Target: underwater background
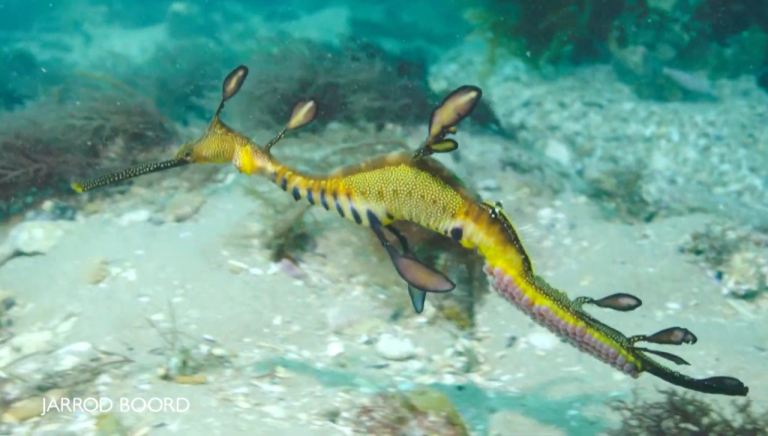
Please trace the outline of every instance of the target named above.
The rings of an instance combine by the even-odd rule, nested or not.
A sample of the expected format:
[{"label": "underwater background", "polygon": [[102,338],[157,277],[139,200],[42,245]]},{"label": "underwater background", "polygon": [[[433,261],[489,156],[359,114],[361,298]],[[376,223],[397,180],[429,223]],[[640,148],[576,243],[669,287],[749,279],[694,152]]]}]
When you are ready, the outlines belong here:
[{"label": "underwater background", "polygon": [[[256,1],[0,0],[0,434],[67,435],[768,435],[768,0],[648,0]],[[746,400],[682,390],[649,375],[633,379],[567,345],[492,291],[481,256],[419,226],[402,226],[417,254],[445,272],[458,286],[448,294],[429,293],[423,313],[417,314],[389,257],[369,229],[295,199],[267,180],[241,174],[230,164],[190,165],[131,179],[78,195],[70,184],[142,163],[170,159],[181,145],[204,134],[221,98],[223,79],[239,64],[249,67],[248,79],[220,115],[226,124],[262,145],[283,129],[296,102],[313,97],[318,105],[315,123],[289,134],[274,151],[281,160],[304,172],[321,174],[389,152],[416,149],[427,134],[432,110],[459,85],[481,87],[482,99],[455,136],[461,148],[435,157],[464,181],[470,191],[491,202],[502,201],[539,274],[572,297],[629,293],[642,299],[643,306],[630,314],[590,308],[590,314],[630,336],[676,324],[694,331],[699,342],[673,350],[691,364],[675,368],[695,378],[732,375],[751,387]],[[118,410],[118,399],[186,400],[189,410]],[[113,410],[50,410],[74,398],[114,399]]]}]

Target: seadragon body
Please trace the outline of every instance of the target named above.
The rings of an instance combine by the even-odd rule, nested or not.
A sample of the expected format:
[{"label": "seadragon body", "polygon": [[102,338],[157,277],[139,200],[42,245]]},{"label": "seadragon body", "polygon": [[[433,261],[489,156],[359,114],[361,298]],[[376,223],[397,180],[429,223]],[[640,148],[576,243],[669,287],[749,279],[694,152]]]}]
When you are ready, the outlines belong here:
[{"label": "seadragon body", "polygon": [[[444,235],[467,248],[477,250],[486,260],[485,272],[491,277],[493,290],[536,322],[580,350],[635,378],[647,372],[678,386],[705,393],[745,396],[749,389],[736,378],[724,376],[695,379],[668,368],[649,356],[653,354],[680,364],[688,363],[673,354],[635,346],[639,342],[675,345],[696,343],[695,335],[682,327],[672,327],[650,335],[627,336],[596,319],[583,309],[586,304],[622,311],[632,311],[642,304],[638,298],[628,294],[614,294],[598,300],[586,297],[569,298],[567,294],[551,286],[535,272],[531,261],[512,223],[499,204],[486,202],[470,193],[453,173],[430,155],[454,150],[459,144],[445,136],[455,132],[456,125],[473,110],[482,93],[478,88],[468,86],[457,89],[433,112],[427,139],[414,154],[394,153],[341,169],[327,175],[304,174],[277,160],[270,150],[287,132],[312,121],[316,108],[313,101],[302,102],[297,105],[287,126],[277,137],[262,147],[227,126],[218,118],[225,101],[238,91],[247,74],[245,67],[239,67],[228,76],[224,83],[223,99],[204,137],[182,147],[173,160],[138,167],[73,186],[79,192],[134,176],[190,163],[232,163],[241,173],[266,177],[295,198],[325,209],[372,230],[389,254],[397,271],[407,283],[415,310],[422,311],[426,292],[448,292],[455,287],[448,278],[416,258],[408,248],[408,241],[389,224],[403,219]],[[387,233],[399,241],[399,251],[392,243]]]}]

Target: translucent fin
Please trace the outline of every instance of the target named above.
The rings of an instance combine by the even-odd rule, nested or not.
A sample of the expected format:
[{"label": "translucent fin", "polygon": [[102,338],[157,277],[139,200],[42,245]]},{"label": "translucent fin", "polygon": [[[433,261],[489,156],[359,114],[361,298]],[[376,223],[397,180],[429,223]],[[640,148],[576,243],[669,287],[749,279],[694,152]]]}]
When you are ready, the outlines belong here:
[{"label": "translucent fin", "polygon": [[222,98],[222,102],[226,102],[238,93],[247,77],[249,71],[247,67],[241,65],[232,71],[225,79],[223,83]]},{"label": "translucent fin", "polygon": [[214,118],[215,118],[220,114],[224,107],[225,102],[230,99],[238,93],[247,77],[249,71],[246,66],[241,65],[228,74],[224,80],[222,86],[222,99],[216,111]]},{"label": "translucent fin", "polygon": [[293,130],[305,126],[313,121],[317,112],[317,106],[316,102],[312,100],[299,102],[294,108],[289,121],[286,127],[286,130]]},{"label": "translucent fin", "polygon": [[456,89],[444,99],[440,106],[434,109],[430,120],[429,131],[429,139],[439,138],[446,133],[451,132],[455,132],[455,126],[473,111],[482,95],[482,91],[477,87],[469,85],[465,85]]},{"label": "translucent fin", "polygon": [[430,150],[434,153],[448,153],[453,151],[458,148],[458,144],[455,140],[451,139],[446,139],[442,141],[428,146]]},{"label": "translucent fin", "polygon": [[426,292],[414,288],[410,285],[408,285],[408,290],[411,301],[414,309],[416,313],[422,313],[424,308],[426,296]]},{"label": "translucent fin", "polygon": [[639,298],[629,294],[623,293],[616,293],[600,299],[591,301],[591,303],[599,307],[612,309],[618,311],[631,311],[636,309],[642,305],[642,302]]},{"label": "translucent fin", "polygon": [[672,327],[660,331],[644,338],[643,341],[651,343],[672,345],[691,344],[695,344],[697,341],[697,337],[687,329],[679,327]]}]

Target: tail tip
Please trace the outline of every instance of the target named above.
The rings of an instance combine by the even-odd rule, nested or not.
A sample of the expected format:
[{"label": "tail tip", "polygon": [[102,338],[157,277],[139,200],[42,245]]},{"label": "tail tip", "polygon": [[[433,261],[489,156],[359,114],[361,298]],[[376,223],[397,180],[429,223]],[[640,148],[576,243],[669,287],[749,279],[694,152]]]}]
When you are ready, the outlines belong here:
[{"label": "tail tip", "polygon": [[727,376],[716,376],[711,378],[696,380],[699,384],[706,387],[708,391],[720,394],[734,396],[748,396],[749,388],[740,380],[736,378]]}]

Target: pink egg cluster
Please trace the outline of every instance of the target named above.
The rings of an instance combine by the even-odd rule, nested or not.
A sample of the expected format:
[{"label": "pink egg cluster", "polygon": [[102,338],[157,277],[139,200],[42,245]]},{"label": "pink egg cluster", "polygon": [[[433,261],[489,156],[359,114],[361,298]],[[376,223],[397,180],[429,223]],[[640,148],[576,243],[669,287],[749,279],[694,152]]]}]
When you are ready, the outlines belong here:
[{"label": "pink egg cluster", "polygon": [[503,297],[539,324],[577,348],[582,351],[593,356],[620,371],[634,378],[639,376],[636,366],[628,361],[617,349],[595,337],[585,326],[572,323],[561,317],[548,306],[541,304],[534,304],[532,299],[521,290],[512,277],[508,275],[500,268],[486,265],[484,271],[493,278],[493,288]]}]

